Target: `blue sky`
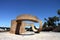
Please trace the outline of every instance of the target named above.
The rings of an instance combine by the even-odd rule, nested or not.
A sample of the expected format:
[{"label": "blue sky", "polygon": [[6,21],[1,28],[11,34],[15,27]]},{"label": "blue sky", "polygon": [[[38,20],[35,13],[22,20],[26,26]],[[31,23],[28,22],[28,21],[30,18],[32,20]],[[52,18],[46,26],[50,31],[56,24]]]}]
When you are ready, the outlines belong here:
[{"label": "blue sky", "polygon": [[36,16],[44,22],[44,18],[47,18],[51,16],[59,16],[57,14],[57,10],[60,9],[60,0],[0,0],[0,26],[11,26],[11,20],[16,18],[16,16],[23,14],[31,14]]}]

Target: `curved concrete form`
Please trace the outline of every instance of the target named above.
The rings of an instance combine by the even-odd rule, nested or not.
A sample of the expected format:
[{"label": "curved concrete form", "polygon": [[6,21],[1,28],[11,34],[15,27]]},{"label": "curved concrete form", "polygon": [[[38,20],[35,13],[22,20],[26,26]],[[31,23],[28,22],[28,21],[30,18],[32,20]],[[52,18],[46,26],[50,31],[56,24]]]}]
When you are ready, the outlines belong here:
[{"label": "curved concrete form", "polygon": [[23,20],[21,21],[26,20],[36,22],[38,22],[38,18],[36,16],[28,15],[30,14],[26,14],[18,16],[17,16],[16,20]]},{"label": "curved concrete form", "polygon": [[40,26],[38,30],[37,31],[34,27],[34,24],[31,24],[32,28],[32,29],[35,33],[39,33],[42,29],[42,21],[40,20],[35,16],[29,15],[30,14],[26,14],[18,16],[17,16],[16,20],[12,20],[11,22],[11,26],[10,33],[18,34],[22,34],[22,33],[26,32],[25,29],[26,23],[22,22],[25,21],[39,22],[40,24]]},{"label": "curved concrete form", "polygon": [[32,30],[35,32],[39,31],[38,30],[34,28],[34,24],[30,25],[32,26]]},{"label": "curved concrete form", "polygon": [[39,33],[42,29],[42,22],[43,21],[39,20],[40,26],[37,32],[36,30],[35,33]]}]

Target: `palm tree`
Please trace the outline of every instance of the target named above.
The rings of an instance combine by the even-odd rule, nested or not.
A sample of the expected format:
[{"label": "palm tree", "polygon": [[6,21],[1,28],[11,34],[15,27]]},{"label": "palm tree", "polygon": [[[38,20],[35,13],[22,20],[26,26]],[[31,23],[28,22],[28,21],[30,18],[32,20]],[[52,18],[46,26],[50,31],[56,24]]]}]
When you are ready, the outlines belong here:
[{"label": "palm tree", "polygon": [[60,17],[60,8],[58,11],[59,19]]},{"label": "palm tree", "polygon": [[[60,9],[58,10],[59,20],[60,21]],[[60,23],[60,22],[59,23]]]},{"label": "palm tree", "polygon": [[55,16],[54,15],[53,20],[56,21],[54,22],[59,21],[59,17]]}]

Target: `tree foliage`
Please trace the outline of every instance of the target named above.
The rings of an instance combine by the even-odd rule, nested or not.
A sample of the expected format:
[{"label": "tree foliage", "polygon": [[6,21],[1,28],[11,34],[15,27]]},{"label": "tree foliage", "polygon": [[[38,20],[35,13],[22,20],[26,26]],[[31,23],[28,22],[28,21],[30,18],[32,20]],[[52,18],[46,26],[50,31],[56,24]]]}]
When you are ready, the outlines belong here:
[{"label": "tree foliage", "polygon": [[55,16],[53,17],[48,17],[48,19],[44,18],[47,22],[45,22],[43,26],[45,27],[46,25],[56,27],[56,22],[59,21],[59,17]]}]

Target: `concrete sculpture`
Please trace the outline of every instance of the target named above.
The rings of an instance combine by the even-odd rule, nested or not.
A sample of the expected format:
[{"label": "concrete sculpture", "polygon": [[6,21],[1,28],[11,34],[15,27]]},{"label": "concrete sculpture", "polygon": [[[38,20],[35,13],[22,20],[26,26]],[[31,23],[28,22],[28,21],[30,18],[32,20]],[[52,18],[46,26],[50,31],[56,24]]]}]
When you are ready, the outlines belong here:
[{"label": "concrete sculpture", "polygon": [[16,20],[12,20],[11,23],[10,33],[17,34],[22,34],[26,32],[25,30],[25,26],[28,24],[22,21],[26,21],[39,22],[40,24],[40,26],[38,30],[37,31],[34,27],[34,24],[30,24],[31,27],[32,25],[32,29],[35,33],[39,33],[42,29],[42,21],[40,20],[35,16],[30,15],[26,14],[18,16],[17,16]]}]

